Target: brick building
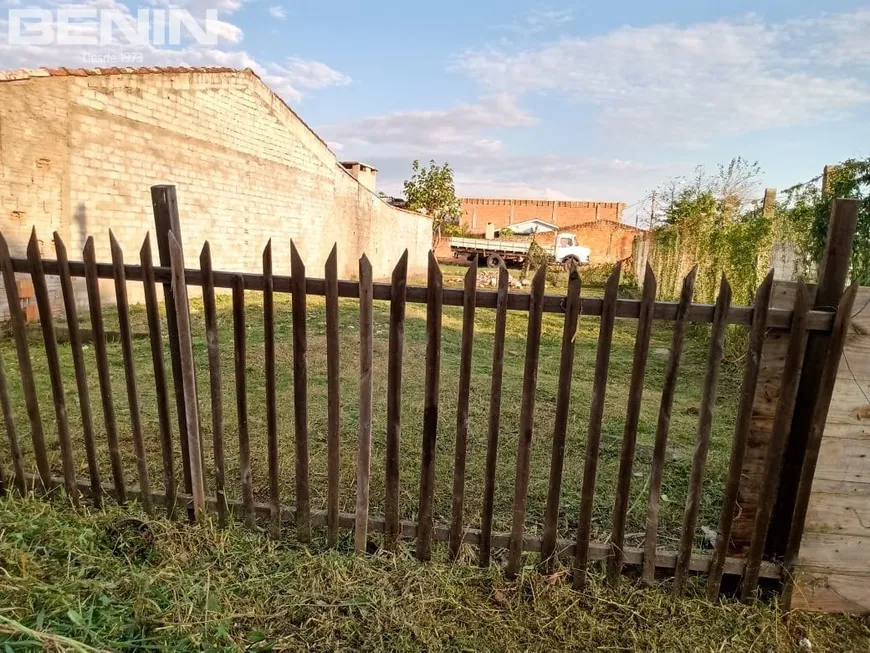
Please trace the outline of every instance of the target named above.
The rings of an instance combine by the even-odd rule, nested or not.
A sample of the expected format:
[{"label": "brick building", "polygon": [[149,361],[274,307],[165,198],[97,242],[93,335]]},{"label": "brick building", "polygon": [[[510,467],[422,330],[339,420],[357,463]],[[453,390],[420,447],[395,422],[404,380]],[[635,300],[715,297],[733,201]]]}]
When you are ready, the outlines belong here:
[{"label": "brick building", "polygon": [[[631,256],[634,237],[643,230],[621,223],[622,214],[625,204],[618,202],[568,201],[492,198],[460,198],[462,212],[461,224],[474,234],[484,234],[488,223],[492,222],[496,230],[523,222],[535,220],[557,226],[559,230],[575,234],[580,244],[591,249],[590,263],[594,264],[615,262]],[[541,243],[551,243],[553,234],[539,233],[535,238]],[[450,257],[449,246],[445,245],[439,253]]]},{"label": "brick building", "polygon": [[[375,192],[376,169],[356,162],[340,163],[322,140],[250,70],[187,68],[104,69],[100,70],[62,69],[0,72],[0,227],[15,256],[23,256],[31,228],[36,226],[45,258],[55,258],[52,235],[56,230],[67,245],[70,257],[79,259],[86,235],[94,236],[99,260],[109,261],[109,228],[116,234],[129,262],[136,261],[146,232],[153,229],[149,186],[169,183],[177,186],[185,256],[196,262],[204,240],[210,240],[215,269],[260,271],[263,246],[272,237],[276,274],[289,274],[289,244],[294,239],[312,276],[321,276],[326,255],[337,241],[341,275],[355,275],[361,253],[367,253],[377,276],[387,276],[407,246],[412,271],[424,270],[431,241],[431,220],[386,204]],[[5,294],[0,285],[0,319],[6,315]],[[140,284],[129,284],[132,300],[139,300]],[[115,296],[110,281],[102,289],[107,298]]]},{"label": "brick building", "polygon": [[472,233],[483,233],[488,222],[492,222],[497,229],[516,223],[534,219],[539,219],[560,227],[601,220],[620,222],[625,203],[615,202],[571,201],[559,201],[524,199],[483,198],[460,198],[462,214],[461,221]]},{"label": "brick building", "polygon": [[[586,221],[575,225],[562,225],[559,230],[577,235],[578,243],[591,249],[590,264],[614,263],[618,261],[625,260],[632,256],[635,236],[645,232],[637,227],[610,220]],[[536,240],[543,245],[552,243],[555,232],[537,235]]]}]

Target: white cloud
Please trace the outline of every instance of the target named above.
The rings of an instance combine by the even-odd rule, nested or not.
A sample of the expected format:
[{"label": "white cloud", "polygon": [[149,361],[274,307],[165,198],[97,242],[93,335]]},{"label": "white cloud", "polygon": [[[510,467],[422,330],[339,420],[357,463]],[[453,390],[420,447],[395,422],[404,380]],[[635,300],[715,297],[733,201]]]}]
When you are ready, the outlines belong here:
[{"label": "white cloud", "polygon": [[286,12],[283,6],[271,6],[268,10],[269,15],[277,19],[284,20],[286,17]]},{"label": "white cloud", "polygon": [[522,155],[509,151],[501,139],[495,137],[505,130],[530,128],[537,124],[537,119],[517,104],[508,93],[481,96],[476,103],[462,104],[443,110],[409,110],[368,117],[346,123],[319,127],[317,131],[323,135],[334,151],[341,151],[342,157],[369,162],[379,169],[378,187],[389,194],[402,195],[402,181],[408,177],[411,160],[416,159],[447,162],[454,168],[457,193],[466,196],[521,197],[555,199],[589,199],[621,201],[655,185],[662,174],[661,168],[624,160],[603,160],[592,157],[552,155]]},{"label": "white cloud", "polygon": [[426,157],[437,154],[482,152],[491,153],[499,151],[503,145],[500,140],[488,137],[489,131],[500,128],[533,126],[537,121],[532,115],[515,104],[509,95],[501,93],[483,97],[475,104],[460,104],[445,110],[413,110],[392,112],[384,115],[368,117],[339,125],[324,126],[321,131],[328,139],[364,151],[373,149],[383,155],[391,153]]},{"label": "white cloud", "polygon": [[321,62],[299,58],[290,58],[285,65],[286,75],[292,82],[294,86],[302,91],[321,89],[333,86],[342,86],[350,84],[351,78]]},{"label": "white cloud", "polygon": [[523,18],[507,24],[497,25],[496,29],[514,33],[518,35],[534,35],[564,25],[573,21],[574,10],[570,9],[559,9],[533,8]]},{"label": "white cloud", "polygon": [[[466,51],[456,58],[454,68],[464,72],[493,92],[558,94],[592,107],[606,133],[626,139],[662,140],[690,145],[699,144],[716,137],[750,133],[757,130],[805,124],[819,119],[837,117],[870,101],[870,87],[865,76],[843,67],[870,62],[870,46],[865,36],[870,28],[870,11],[769,24],[755,16],[682,26],[623,27],[592,38],[562,38],[539,46],[514,48],[509,45]],[[808,58],[809,48],[815,49],[821,56]]]},{"label": "white cloud", "polygon": [[242,41],[244,35],[242,29],[235,25],[225,21],[218,20],[209,22],[209,28],[215,32],[221,40],[234,44]]},{"label": "white cloud", "polygon": [[[11,45],[8,37],[9,21],[0,20],[0,69],[55,67],[89,68],[98,67],[174,66],[251,68],[277,93],[289,102],[299,102],[307,94],[313,91],[350,83],[350,78],[321,62],[297,58],[281,61],[269,61],[256,59],[247,52],[235,47],[243,40],[243,31],[239,26],[224,18],[210,24],[218,34],[218,45],[199,45],[189,39],[180,46],[158,46],[147,44],[132,44],[118,32],[114,44],[105,46],[59,45]],[[203,16],[206,9],[215,8],[225,17],[239,9],[246,0],[153,0],[154,5],[164,7],[185,7],[196,17]],[[36,0],[36,6],[53,10],[61,8],[106,9],[118,11],[134,22],[135,14],[120,0],[80,0],[74,3],[63,0]],[[99,24],[94,20],[75,26],[75,32],[96,37],[99,33]]]},{"label": "white cloud", "polygon": [[[504,152],[497,156],[452,156],[444,158],[454,167],[457,192],[460,196],[535,198],[557,200],[625,201],[629,198],[637,196],[671,171],[670,167],[651,166],[635,162],[579,156],[553,155],[523,155]],[[368,159],[379,168],[378,185],[392,193],[401,193],[402,181],[409,175],[410,163],[407,159],[382,159],[374,155]]]}]

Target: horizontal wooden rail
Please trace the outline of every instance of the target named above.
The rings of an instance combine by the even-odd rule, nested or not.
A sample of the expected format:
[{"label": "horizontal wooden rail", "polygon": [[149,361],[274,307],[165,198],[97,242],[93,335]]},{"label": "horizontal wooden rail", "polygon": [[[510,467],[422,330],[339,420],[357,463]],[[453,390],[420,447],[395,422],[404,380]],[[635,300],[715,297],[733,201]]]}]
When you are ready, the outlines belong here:
[{"label": "horizontal wooden rail", "polygon": [[[213,271],[214,286],[230,289],[234,277],[241,276],[245,290],[261,291],[265,288],[262,274]],[[834,312],[815,310],[809,313],[807,329],[811,331],[831,332]],[[690,322],[709,323],[713,321],[714,306],[709,304],[691,304],[687,318]],[[615,317],[637,319],[640,314],[640,300],[618,299]],[[792,310],[770,308],[767,327],[787,329],[791,324]],[[656,301],[653,311],[653,320],[676,320],[678,302]],[[753,307],[732,306],[725,322],[729,324],[750,325],[752,317]],[[601,316],[604,299],[581,298],[581,314],[585,316]],[[476,294],[476,307],[481,308],[497,308],[498,291],[478,290]],[[528,311],[530,302],[528,293],[509,293],[507,304],[509,310]],[[564,314],[564,297],[560,295],[544,295],[543,312]],[[338,280],[338,296],[346,298],[359,298],[359,285],[357,281]],[[462,288],[443,288],[443,305],[462,306],[464,293]],[[317,278],[306,278],[306,291],[308,295],[322,296],[326,295],[326,280]],[[407,286],[406,302],[424,304],[428,295],[424,286]],[[391,283],[373,283],[373,299],[387,301],[391,299]],[[274,275],[274,292],[290,293],[291,289],[291,276]],[[124,265],[126,281],[141,281],[144,276],[140,265]],[[203,286],[203,273],[197,269],[185,269],[185,278],[188,285]],[[154,267],[154,278],[157,283],[171,283],[171,269],[166,267]],[[29,274],[30,269],[26,258],[12,258],[14,272]],[[107,279],[114,279],[112,264],[97,264],[97,277]],[[83,262],[69,261],[71,277],[85,277],[85,266]],[[46,275],[59,275],[59,266],[56,260],[43,260],[43,267]]]},{"label": "horizontal wooden rail", "polygon": [[[659,550],[656,555],[655,568],[672,572],[676,566],[677,553]],[[604,561],[610,552],[609,543],[589,542],[588,561]],[[687,569],[694,572],[705,573],[710,569],[712,556],[704,554],[694,554]],[[624,547],[624,565],[638,567],[643,564],[643,549],[631,547]],[[729,557],[725,559],[724,574],[741,576],[746,566],[746,559]],[[559,557],[570,558],[574,556],[575,538],[557,540],[556,552]],[[781,579],[780,566],[774,563],[762,562],[760,570],[760,578]],[[537,536],[525,535],[522,541],[522,551],[527,552],[540,552],[542,539]],[[327,527],[328,515],[326,510],[310,510],[310,522],[312,526]],[[417,535],[417,522],[402,520],[400,524],[401,537],[411,540]],[[451,527],[435,523],[432,529],[432,538],[437,541],[449,541]],[[379,516],[369,516],[368,529],[372,533],[386,533],[386,520]],[[227,500],[228,512],[240,520],[244,518],[245,508],[240,500]],[[265,502],[253,502],[254,512],[266,524],[270,516],[271,506]],[[481,539],[481,529],[465,528],[462,541],[477,546]],[[510,533],[492,533],[492,548],[509,548]],[[339,513],[339,527],[352,531],[356,524],[356,515],[352,513]],[[281,521],[294,525],[296,511],[294,507],[281,503]],[[152,504],[163,506],[166,500],[162,493],[153,490],[151,496]],[[140,493],[138,486],[129,486],[126,490],[126,499],[139,499]],[[193,502],[192,494],[178,493],[178,500],[183,508]],[[77,485],[83,496],[90,496],[92,490],[89,483],[78,480]],[[51,477],[48,490],[63,487],[63,478]],[[25,474],[28,487],[38,487],[39,478],[32,474]],[[115,497],[115,485],[103,483],[103,490],[108,496]],[[207,510],[216,513],[216,499],[212,496],[207,498]]]}]

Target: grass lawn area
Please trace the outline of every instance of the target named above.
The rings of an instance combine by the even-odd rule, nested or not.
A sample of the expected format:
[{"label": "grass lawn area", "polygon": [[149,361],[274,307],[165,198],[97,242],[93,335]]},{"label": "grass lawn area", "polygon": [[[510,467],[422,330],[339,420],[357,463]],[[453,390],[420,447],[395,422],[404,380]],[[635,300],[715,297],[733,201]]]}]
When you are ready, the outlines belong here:
[{"label": "grass lawn area", "polygon": [[[687,339],[671,424],[661,517],[660,547],[676,549],[685,499],[707,351],[709,325],[691,325]],[[634,345],[635,320],[617,320],[611,357],[593,523],[594,535],[603,540],[609,532]],[[408,304],[405,336],[400,495],[402,518],[416,518],[423,413],[425,346],[425,304]],[[598,330],[598,317],[581,317],[576,352],[558,536],[572,538],[577,518]],[[528,506],[527,533],[540,532],[545,508],[563,319],[560,315],[544,314]],[[508,318],[494,529],[502,532],[510,529],[527,320],[527,313],[510,311]],[[464,523],[475,527],[480,525],[495,310],[478,308],[475,331]],[[634,546],[642,543],[651,456],[663,377],[673,328],[669,322],[654,323],[625,541]],[[442,365],[435,501],[435,520],[449,523],[461,329],[461,307],[444,307]],[[312,509],[326,509],[326,361],[324,300],[309,296],[308,331],[310,455]],[[358,405],[358,310],[356,300],[341,300],[341,510],[353,512]],[[259,500],[268,500],[262,300],[259,293],[246,294],[249,422],[255,494]],[[742,365],[726,361],[722,370],[699,524],[716,527],[736,414]],[[276,347],[282,501],[294,503],[294,471],[291,320],[289,295],[276,295]],[[371,500],[373,514],[383,514],[386,407],[386,376],[389,304],[375,301],[375,389]],[[218,296],[223,382],[228,491],[231,498],[239,497],[231,306],[229,295]],[[153,488],[163,486],[150,342],[144,336],[133,342],[139,393]],[[137,483],[120,345],[111,341],[109,348],[116,410],[128,483]],[[201,300],[191,301],[202,426],[207,465],[211,469],[211,439],[205,331]],[[49,453],[56,475],[61,472],[50,386],[42,345],[37,339],[31,347]],[[0,353],[5,361],[26,459],[35,472],[13,343],[7,338],[0,342]],[[72,436],[78,444],[77,475],[88,477],[69,345],[60,346]],[[111,482],[107,448],[92,345],[85,352],[104,481]],[[148,333],[144,307],[131,308],[135,333]],[[458,286],[466,269],[444,265],[445,285]],[[117,330],[117,316],[112,308],[105,308],[106,330]],[[0,454],[9,467],[8,443],[2,438]],[[584,295],[600,295],[601,289],[583,288]],[[547,293],[564,293],[564,286],[549,287]],[[409,283],[423,284],[418,276]]]},{"label": "grass lawn area", "polygon": [[350,554],[351,536],[342,539],[342,550],[323,550],[321,537],[308,550],[233,526],[221,532],[208,522],[193,526],[160,518],[147,518],[135,508],[108,507],[105,511],[77,514],[56,501],[0,498],[0,643],[5,651],[171,650],[176,651],[272,650],[497,651],[605,650],[610,651],[808,651],[802,639],[810,641],[813,652],[869,650],[870,632],[865,618],[799,613],[784,615],[773,604],[724,602],[715,605],[693,595],[679,601],[661,589],[643,589],[624,578],[618,589],[607,588],[595,574],[586,593],[574,593],[562,572],[549,577],[527,572],[513,582],[505,581],[496,567],[482,570],[470,565],[446,563],[439,555],[428,565],[417,564],[406,546],[394,556],[382,553],[364,558]]}]

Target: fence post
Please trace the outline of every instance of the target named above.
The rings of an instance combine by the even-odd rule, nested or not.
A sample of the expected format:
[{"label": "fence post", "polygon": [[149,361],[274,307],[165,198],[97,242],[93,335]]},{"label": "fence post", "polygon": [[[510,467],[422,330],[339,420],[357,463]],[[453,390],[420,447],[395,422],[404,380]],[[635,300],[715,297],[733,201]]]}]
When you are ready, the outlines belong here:
[{"label": "fence post", "polygon": [[184,275],[184,262],[180,244],[170,231],[169,238],[172,263],[172,274],[177,316],[179,349],[182,371],[182,391],[187,422],[188,445],[194,516],[197,520],[205,513],[206,507],[200,434],[195,370],[188,305],[187,287]]},{"label": "fence post", "polygon": [[[775,508],[769,526],[765,551],[768,557],[782,557],[786,551],[802,469],[806,452],[812,419],[819,396],[819,379],[823,372],[831,339],[831,333],[812,331],[808,334],[803,364],[790,431],[783,458],[783,465]],[[844,289],[848,272],[852,247],[857,225],[858,201],[853,199],[834,199],[832,205],[826,247],[819,267],[818,280],[812,310],[836,310]]]},{"label": "fence post", "polygon": [[[192,486],[188,443],[187,422],[182,379],[181,357],[178,334],[178,319],[171,284],[164,282],[163,287],[170,355],[178,422],[185,490],[188,494],[192,492]],[[171,268],[171,256],[169,242],[170,231],[181,246],[182,241],[175,185],[156,185],[151,187],[152,205],[155,223],[155,235],[158,248],[160,267]]]}]

